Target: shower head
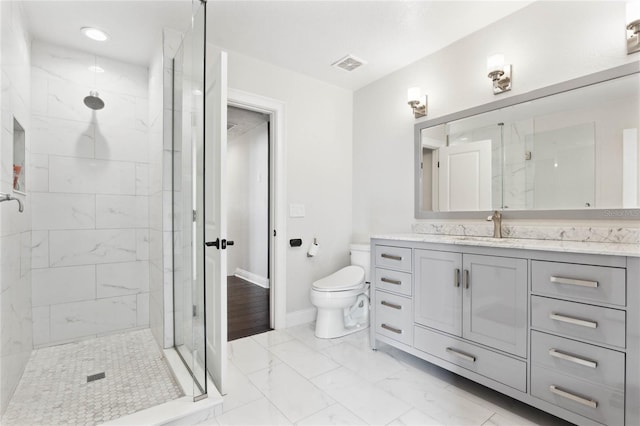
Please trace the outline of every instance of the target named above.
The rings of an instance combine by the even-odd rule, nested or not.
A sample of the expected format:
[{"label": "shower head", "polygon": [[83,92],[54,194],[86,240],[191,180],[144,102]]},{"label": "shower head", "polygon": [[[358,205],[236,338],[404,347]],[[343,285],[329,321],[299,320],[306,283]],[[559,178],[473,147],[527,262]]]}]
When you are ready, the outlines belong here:
[{"label": "shower head", "polygon": [[105,104],[103,100],[99,97],[99,95],[97,91],[90,91],[90,95],[85,97],[84,100],[84,104],[89,108],[93,110],[99,110],[103,108],[104,108]]}]

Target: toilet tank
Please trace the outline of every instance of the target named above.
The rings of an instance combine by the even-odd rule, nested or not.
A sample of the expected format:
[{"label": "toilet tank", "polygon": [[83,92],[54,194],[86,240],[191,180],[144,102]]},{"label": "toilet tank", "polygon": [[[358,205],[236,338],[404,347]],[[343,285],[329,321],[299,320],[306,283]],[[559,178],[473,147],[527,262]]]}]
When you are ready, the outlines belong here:
[{"label": "toilet tank", "polygon": [[351,265],[355,265],[360,266],[364,269],[365,273],[365,281],[370,283],[370,263],[371,259],[370,254],[370,244],[352,244],[349,246],[350,250],[350,261]]}]

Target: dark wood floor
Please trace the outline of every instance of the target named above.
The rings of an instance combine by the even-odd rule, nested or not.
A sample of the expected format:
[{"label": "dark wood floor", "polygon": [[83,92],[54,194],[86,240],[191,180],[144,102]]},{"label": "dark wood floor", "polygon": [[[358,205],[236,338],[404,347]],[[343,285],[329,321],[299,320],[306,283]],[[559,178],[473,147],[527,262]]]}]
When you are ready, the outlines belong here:
[{"label": "dark wood floor", "polygon": [[269,303],[269,290],[248,282],[240,278],[233,276],[227,276],[228,341],[230,341],[271,330],[270,326]]}]

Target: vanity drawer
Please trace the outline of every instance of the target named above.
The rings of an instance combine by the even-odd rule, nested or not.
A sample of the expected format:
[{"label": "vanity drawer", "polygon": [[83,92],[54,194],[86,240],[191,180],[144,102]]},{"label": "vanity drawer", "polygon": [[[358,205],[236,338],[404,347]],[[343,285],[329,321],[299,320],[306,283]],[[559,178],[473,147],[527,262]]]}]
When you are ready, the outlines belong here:
[{"label": "vanity drawer", "polygon": [[625,335],[626,331],[626,313],[621,310],[607,308],[537,296],[531,296],[532,327],[596,343],[602,343],[625,348],[626,343]]},{"label": "vanity drawer", "polygon": [[412,299],[380,291],[376,291],[375,304],[375,325],[377,333],[406,344],[411,345],[413,338],[412,331],[413,326]]},{"label": "vanity drawer", "polygon": [[552,262],[533,260],[532,265],[532,292],[553,296],[626,306],[626,270],[621,268]]},{"label": "vanity drawer", "polygon": [[379,268],[376,268],[375,277],[375,285],[376,289],[382,289],[406,295],[411,297],[412,291],[412,277],[411,273],[397,271]]},{"label": "vanity drawer", "polygon": [[411,272],[412,268],[412,252],[411,248],[380,245],[375,245],[375,265],[379,267],[398,270],[402,271]]},{"label": "vanity drawer", "polygon": [[526,393],[526,363],[508,356],[491,351],[459,339],[420,327],[415,325],[414,332],[414,347],[417,349],[467,369]]},{"label": "vanity drawer", "polygon": [[574,377],[561,374],[554,370],[550,370],[537,365],[532,365],[531,372],[531,392],[533,396],[593,420],[610,426],[617,425],[624,425],[624,410],[625,398],[623,392],[610,389],[610,388],[586,382]]},{"label": "vanity drawer", "polygon": [[540,365],[558,372],[586,380],[596,384],[604,385],[624,392],[625,384],[625,353],[544,333],[531,331],[531,359],[532,363]]}]

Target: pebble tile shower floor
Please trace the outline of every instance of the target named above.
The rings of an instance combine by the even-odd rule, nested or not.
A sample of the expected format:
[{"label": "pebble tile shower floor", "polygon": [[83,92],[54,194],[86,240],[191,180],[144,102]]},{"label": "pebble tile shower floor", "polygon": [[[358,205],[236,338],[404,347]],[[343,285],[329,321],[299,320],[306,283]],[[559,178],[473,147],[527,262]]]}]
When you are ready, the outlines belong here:
[{"label": "pebble tile shower floor", "polygon": [[[146,329],[98,338],[85,341],[44,348],[33,351],[22,378],[10,403],[1,421],[1,425],[93,425],[118,418],[178,398],[183,395],[150,331]],[[105,377],[88,382],[88,376],[105,372]]]}]

